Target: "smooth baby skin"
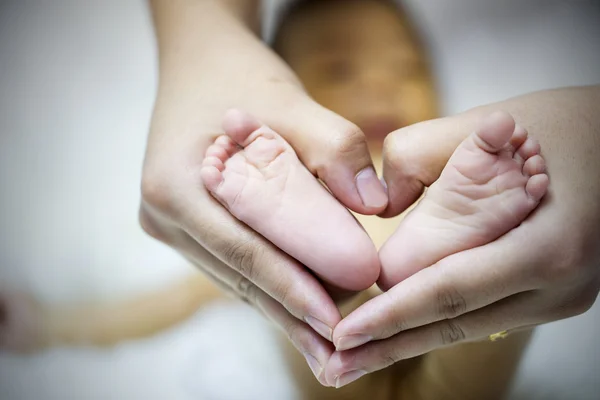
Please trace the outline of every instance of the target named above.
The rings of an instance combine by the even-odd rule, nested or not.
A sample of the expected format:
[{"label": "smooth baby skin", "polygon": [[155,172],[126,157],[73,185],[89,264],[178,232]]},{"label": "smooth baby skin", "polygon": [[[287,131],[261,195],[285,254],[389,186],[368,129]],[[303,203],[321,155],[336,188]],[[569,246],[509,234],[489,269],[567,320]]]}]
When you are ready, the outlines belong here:
[{"label": "smooth baby skin", "polygon": [[202,179],[207,188],[233,215],[312,270],[325,281],[343,289],[356,291],[368,288],[377,280],[380,270],[377,252],[373,243],[348,210],[320,184],[301,162],[292,148],[281,136],[251,116],[236,110],[230,110],[225,117],[223,127],[226,134],[217,138],[207,150],[201,173]]},{"label": "smooth baby skin", "polygon": [[516,126],[512,117],[507,112],[495,112],[483,120],[481,126],[463,141],[453,154],[438,180],[432,185],[421,202],[402,222],[380,251],[382,271],[378,284],[383,290],[387,290],[402,280],[450,255],[489,243],[520,224],[538,204],[546,192],[549,182],[544,160],[540,154],[540,146],[523,128]]}]

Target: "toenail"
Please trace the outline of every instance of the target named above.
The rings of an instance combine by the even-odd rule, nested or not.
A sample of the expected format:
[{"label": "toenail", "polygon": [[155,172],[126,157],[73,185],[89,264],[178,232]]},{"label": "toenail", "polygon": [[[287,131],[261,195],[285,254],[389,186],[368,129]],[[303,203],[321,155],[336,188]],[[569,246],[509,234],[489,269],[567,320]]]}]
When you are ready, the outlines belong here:
[{"label": "toenail", "polygon": [[359,334],[351,335],[343,336],[339,338],[336,344],[336,350],[341,351],[357,347],[368,342],[372,340],[372,337],[370,336]]},{"label": "toenail", "polygon": [[385,189],[378,178],[374,169],[371,165],[358,173],[355,179],[358,192],[364,205],[370,208],[381,208],[387,205],[388,199]]},{"label": "toenail", "polygon": [[363,370],[355,370],[346,373],[340,376],[335,379],[335,387],[338,388],[342,387],[354,381],[355,381],[366,374],[367,372]]},{"label": "toenail", "polygon": [[309,325],[318,333],[325,338],[330,341],[332,341],[332,334],[333,330],[331,328],[321,321],[313,317],[308,316],[306,317],[305,318],[305,322]]}]

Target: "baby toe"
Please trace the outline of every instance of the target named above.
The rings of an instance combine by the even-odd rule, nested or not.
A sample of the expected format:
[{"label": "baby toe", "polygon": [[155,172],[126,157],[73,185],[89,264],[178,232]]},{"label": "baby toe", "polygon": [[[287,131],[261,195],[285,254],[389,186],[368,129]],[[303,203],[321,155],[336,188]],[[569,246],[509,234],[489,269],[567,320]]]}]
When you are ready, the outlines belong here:
[{"label": "baby toe", "polygon": [[214,144],[219,146],[223,148],[231,158],[237,151],[239,151],[239,147],[237,145],[232,139],[225,135],[221,135],[215,140]]},{"label": "baby toe", "polygon": [[216,168],[220,171],[222,172],[224,170],[225,166],[222,160],[217,157],[213,156],[207,156],[203,161],[203,167],[211,166]]},{"label": "baby toe", "polygon": [[546,192],[549,185],[549,179],[548,175],[544,174],[538,174],[530,177],[526,185],[526,191],[529,196],[537,202],[539,202]]},{"label": "baby toe", "polygon": [[208,190],[214,193],[223,180],[223,176],[221,171],[217,167],[210,165],[201,167],[200,174],[201,179],[205,186]]},{"label": "baby toe", "polygon": [[527,140],[528,136],[528,132],[522,127],[518,125],[516,125],[512,136],[509,142],[511,148],[512,148],[513,152],[516,152],[524,143]]},{"label": "baby toe", "polygon": [[504,148],[511,138],[515,129],[515,122],[511,115],[503,111],[498,111],[493,113],[484,119],[479,129],[477,129],[473,136],[476,144],[485,151],[494,153]]},{"label": "baby toe", "polygon": [[546,168],[545,161],[541,155],[537,154],[532,157],[528,158],[525,162],[523,166],[523,174],[529,177],[539,174],[544,173]]},{"label": "baby toe", "polygon": [[216,144],[212,144],[214,145],[209,146],[206,151],[206,157],[214,157],[219,159],[223,162],[224,162],[230,157],[226,150],[221,146]]},{"label": "baby toe", "polygon": [[527,159],[536,155],[540,153],[541,147],[538,141],[534,138],[528,137],[526,141],[521,145],[517,151],[517,155],[523,160],[527,160]]}]

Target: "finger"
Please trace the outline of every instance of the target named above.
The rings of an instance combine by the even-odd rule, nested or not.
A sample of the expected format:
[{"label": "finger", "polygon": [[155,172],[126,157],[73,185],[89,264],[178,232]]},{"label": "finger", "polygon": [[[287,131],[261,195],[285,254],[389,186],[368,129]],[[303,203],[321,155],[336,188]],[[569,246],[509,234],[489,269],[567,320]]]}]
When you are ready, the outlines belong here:
[{"label": "finger", "polygon": [[324,376],[324,369],[334,350],[332,343],[326,340],[315,332],[310,326],[295,318],[285,310],[283,306],[262,292],[259,292],[255,298],[256,306],[270,319],[283,330],[294,346],[305,358],[313,373],[320,383],[327,386],[327,383]]},{"label": "finger", "polygon": [[187,229],[192,233],[182,232],[183,236],[173,245],[192,257],[205,268],[243,296],[247,297],[248,285],[252,283],[281,304],[295,317],[305,321],[326,339],[331,340],[333,328],[341,319],[338,309],[331,298],[313,275],[303,266],[262,237],[235,219],[224,208],[211,206],[210,218],[207,222],[208,216],[191,215],[185,219],[188,223]]},{"label": "finger", "polygon": [[532,267],[544,261],[526,247],[518,244],[526,242],[530,232],[526,229],[515,229],[493,243],[452,255],[402,281],[388,291],[364,304],[348,316],[336,326],[333,337],[337,350],[344,350],[358,346],[368,341],[388,338],[402,331],[450,318],[481,308],[511,295],[539,287],[539,282],[529,276]]},{"label": "finger", "polygon": [[271,112],[259,116],[263,121],[289,141],[306,167],[323,181],[335,196],[347,207],[362,214],[376,214],[384,210],[387,204],[387,194],[375,172],[365,136],[358,127],[310,99],[303,97],[282,113]]},{"label": "finger", "polygon": [[[147,178],[142,187],[145,199],[140,206],[140,223],[145,231],[153,237],[190,255],[214,275],[219,276],[231,287],[237,287],[245,284],[241,277],[251,281],[276,300],[282,303],[291,314],[307,322],[318,332],[330,340],[333,328],[341,318],[338,310],[333,301],[316,279],[308,270],[258,234],[234,218],[212,198],[201,184],[193,166],[189,166],[186,171],[179,171],[174,175],[182,177],[181,181],[165,184],[160,175],[156,178]],[[172,204],[175,193],[177,197],[176,208]],[[184,226],[179,226],[178,221],[184,221]]]},{"label": "finger", "polygon": [[210,281],[225,295],[227,295],[235,299],[240,300],[248,304],[254,304],[253,293],[255,292],[251,289],[261,290],[252,287],[252,283],[245,278],[238,274],[238,283],[232,286],[225,280],[232,281],[233,276],[225,277],[221,274],[216,274],[213,270],[209,269],[203,264],[198,262],[198,259],[181,248],[176,248],[180,253]]},{"label": "finger", "polygon": [[[331,342],[325,339],[312,328],[292,315],[280,304],[239,274],[238,277],[233,276],[235,272],[228,268],[222,269],[228,277],[221,274],[214,275],[213,271],[205,269],[203,264],[198,265],[195,258],[185,255],[188,260],[199,267],[214,284],[224,291],[247,303],[263,313],[266,317],[283,331],[294,346],[305,358],[315,377],[324,385],[327,385],[322,375],[325,366],[334,350]],[[232,287],[227,282],[235,281],[239,282]]]},{"label": "finger", "polygon": [[370,343],[355,349],[334,353],[326,367],[326,379],[328,383],[337,387],[344,386],[362,375],[385,368],[398,361],[418,356],[439,348],[465,341],[472,341],[486,338],[495,333],[538,324],[546,322],[539,317],[541,309],[545,307],[539,291],[532,291],[523,293],[507,298],[487,307],[477,310],[454,319],[445,320],[403,332],[390,338]]},{"label": "finger", "polygon": [[399,214],[416,201],[422,193],[424,188],[432,184],[439,176],[443,168],[456,148],[465,137],[475,129],[478,118],[470,115],[464,116],[457,116],[422,122],[393,132],[387,136],[384,142],[383,159],[383,178],[387,186],[389,201],[387,208],[379,216],[392,217]]}]

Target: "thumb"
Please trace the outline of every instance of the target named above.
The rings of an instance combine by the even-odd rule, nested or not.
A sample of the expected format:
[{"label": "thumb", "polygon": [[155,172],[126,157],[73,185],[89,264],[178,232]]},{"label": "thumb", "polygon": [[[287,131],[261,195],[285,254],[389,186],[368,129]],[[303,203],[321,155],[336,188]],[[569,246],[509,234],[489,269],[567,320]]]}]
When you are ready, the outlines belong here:
[{"label": "thumb", "polygon": [[308,169],[326,184],[329,189],[346,207],[363,214],[378,214],[386,208],[388,199],[385,189],[376,174],[364,134],[357,126],[308,98],[302,97],[291,107],[278,115],[270,114],[260,118],[284,137],[295,149],[299,157]]},{"label": "thumb", "polygon": [[404,211],[420,197],[425,187],[429,186],[437,179],[448,160],[456,148],[475,128],[482,115],[482,111],[476,110],[459,115],[422,122],[393,132],[387,136],[384,143],[383,158],[383,177],[387,187],[389,202],[387,207],[380,217],[393,217]]}]

